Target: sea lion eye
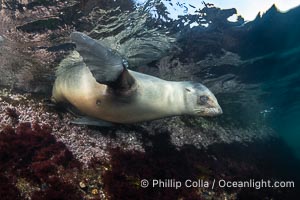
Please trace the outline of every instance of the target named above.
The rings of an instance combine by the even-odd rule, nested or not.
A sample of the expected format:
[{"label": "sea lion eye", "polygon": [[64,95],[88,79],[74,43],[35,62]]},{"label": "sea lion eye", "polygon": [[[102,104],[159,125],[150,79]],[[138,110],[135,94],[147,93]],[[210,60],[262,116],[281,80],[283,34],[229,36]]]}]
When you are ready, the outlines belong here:
[{"label": "sea lion eye", "polygon": [[204,96],[200,96],[197,101],[197,102],[199,105],[203,105],[206,104],[209,98],[207,96],[203,95]]}]

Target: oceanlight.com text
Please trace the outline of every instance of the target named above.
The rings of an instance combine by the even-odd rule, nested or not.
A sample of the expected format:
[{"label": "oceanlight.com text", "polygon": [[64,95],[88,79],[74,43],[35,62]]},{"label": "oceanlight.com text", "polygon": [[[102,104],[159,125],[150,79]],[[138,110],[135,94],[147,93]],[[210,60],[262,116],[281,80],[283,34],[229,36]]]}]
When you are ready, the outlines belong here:
[{"label": "oceanlight.com text", "polygon": [[262,188],[292,188],[296,187],[294,181],[279,181],[263,180],[265,179],[258,180],[252,179],[240,181],[232,181],[220,179],[221,180],[212,179],[214,180],[201,180],[203,179],[195,180],[189,180],[182,181],[174,179],[154,179],[150,180],[145,179],[141,180],[140,185],[143,188],[149,188],[147,187],[156,188],[173,188],[178,189],[183,187],[190,188],[208,188],[213,189],[217,187],[222,188],[253,188],[258,190]]}]

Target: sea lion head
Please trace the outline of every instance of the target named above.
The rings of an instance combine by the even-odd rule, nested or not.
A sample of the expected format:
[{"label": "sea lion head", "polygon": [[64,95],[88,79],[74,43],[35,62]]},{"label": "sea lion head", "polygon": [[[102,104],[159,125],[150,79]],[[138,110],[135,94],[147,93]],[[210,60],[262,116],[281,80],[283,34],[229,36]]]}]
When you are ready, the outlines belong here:
[{"label": "sea lion head", "polygon": [[201,116],[216,116],[222,114],[223,112],[216,98],[212,92],[206,87],[203,85],[199,83],[186,82],[184,87],[185,91],[185,101],[189,114]]}]

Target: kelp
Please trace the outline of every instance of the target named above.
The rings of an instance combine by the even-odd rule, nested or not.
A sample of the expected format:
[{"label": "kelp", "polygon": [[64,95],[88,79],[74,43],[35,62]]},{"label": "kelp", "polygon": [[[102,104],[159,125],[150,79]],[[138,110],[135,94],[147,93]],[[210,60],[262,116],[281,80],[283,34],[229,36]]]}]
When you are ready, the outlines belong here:
[{"label": "kelp", "polygon": [[153,17],[150,13],[142,9],[138,9],[132,12],[121,12],[120,7],[113,10],[108,10],[97,9],[92,13],[92,17],[98,20],[97,24],[89,34],[92,37],[100,40],[105,43],[109,47],[117,51],[126,59],[131,67],[134,67],[147,64],[153,61],[155,61],[166,55],[172,49],[175,39],[174,35],[168,34],[168,29],[153,27],[150,25]]}]

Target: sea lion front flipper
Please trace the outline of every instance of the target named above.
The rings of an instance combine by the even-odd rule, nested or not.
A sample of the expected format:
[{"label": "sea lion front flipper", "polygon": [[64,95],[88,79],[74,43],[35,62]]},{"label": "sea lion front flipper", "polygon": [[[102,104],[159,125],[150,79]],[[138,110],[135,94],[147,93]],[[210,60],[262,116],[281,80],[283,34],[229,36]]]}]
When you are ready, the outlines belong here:
[{"label": "sea lion front flipper", "polygon": [[109,122],[97,119],[91,117],[83,116],[84,117],[80,117],[75,119],[71,121],[71,123],[79,125],[88,125],[93,126],[106,127],[110,127],[115,125]]},{"label": "sea lion front flipper", "polygon": [[73,32],[71,35],[71,39],[76,45],[76,49],[82,57],[85,63],[92,73],[95,78],[99,83],[108,85],[115,89],[120,89],[124,90],[129,89],[134,85],[135,79],[131,75],[126,68],[128,63],[120,56],[112,50],[100,43],[99,41],[95,40],[84,34],[79,32]]}]

